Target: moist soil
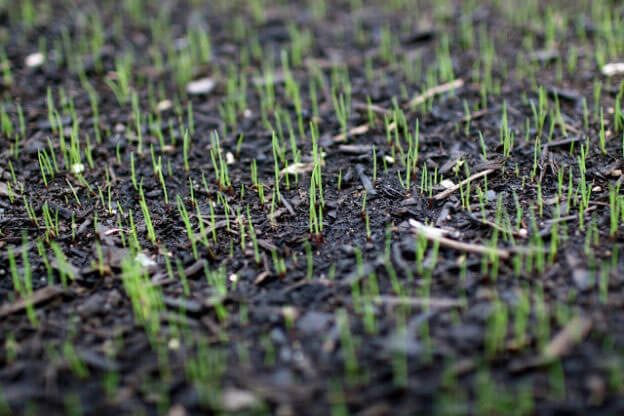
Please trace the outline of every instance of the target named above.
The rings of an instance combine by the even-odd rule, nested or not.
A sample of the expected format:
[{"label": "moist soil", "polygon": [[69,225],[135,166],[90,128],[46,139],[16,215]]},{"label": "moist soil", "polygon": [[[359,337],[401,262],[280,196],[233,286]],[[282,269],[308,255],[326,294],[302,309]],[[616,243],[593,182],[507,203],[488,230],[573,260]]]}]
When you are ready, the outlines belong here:
[{"label": "moist soil", "polygon": [[[215,84],[206,93],[192,94],[176,83],[169,66],[159,72],[150,62],[153,32],[113,6],[49,1],[48,17],[30,27],[14,23],[6,7],[0,15],[3,49],[12,71],[1,87],[5,112],[19,131],[18,102],[23,112],[24,137],[15,156],[13,135],[2,135],[0,179],[0,414],[363,414],[622,414],[623,266],[616,254],[622,242],[621,229],[610,232],[610,189],[621,179],[622,147],[612,116],[621,78],[603,76],[592,55],[593,24],[587,1],[550,10],[568,18],[555,44],[548,45],[546,27],[514,24],[501,9],[487,2],[468,13],[457,4],[443,10],[421,3],[397,10],[375,1],[358,7],[334,1],[320,20],[306,4],[263,4],[263,19],[255,19],[250,6],[240,3],[227,7],[160,1],[145,7],[148,15],[167,8],[173,39],[181,40],[192,25],[207,26],[212,44],[211,60],[193,68],[193,79],[210,78]],[[302,159],[297,175],[279,175],[280,201],[276,196],[273,136],[261,116],[260,90],[268,83],[274,86],[276,105],[291,117]],[[130,251],[130,215],[136,228],[145,285],[161,295],[159,328],[151,333],[140,319],[124,279],[124,259]],[[140,150],[132,105],[121,105],[106,81],[115,78],[117,61],[130,49],[134,57],[132,90],[144,115],[160,113],[167,144],[173,136],[178,144],[161,147],[159,138],[144,123]],[[83,75],[98,96],[99,114],[96,118],[81,76],[63,58],[63,36],[75,41],[88,30],[83,19],[97,10],[102,20],[104,44],[98,57],[72,52],[84,63]],[[83,157],[79,174],[63,167],[58,131],[48,118],[48,90],[57,102],[64,137],[69,141],[75,122],[62,108],[60,90],[73,99]],[[314,40],[301,62],[290,69],[301,90],[304,106],[298,110],[286,89],[280,51],[290,46],[290,24],[306,29]],[[419,120],[419,162],[408,185],[400,154],[390,125],[394,108],[403,110],[410,131]],[[317,126],[324,198],[322,234],[310,231],[311,122]],[[496,44],[490,92],[483,98],[483,79],[474,79],[474,68],[483,53],[482,40],[469,47],[461,42],[461,27],[468,22]],[[363,133],[337,137],[343,131],[332,102],[331,84],[348,69],[352,98],[348,129],[365,125]],[[409,106],[410,99],[431,90],[424,73],[447,46],[454,74],[435,83],[464,82],[431,94],[424,105]],[[237,127],[230,126],[223,111],[230,68],[248,82],[245,110],[237,112]],[[592,191],[586,212],[567,200],[568,186],[578,189],[581,148],[587,144],[586,177]],[[560,105],[560,120],[547,117],[536,157],[533,107],[538,105],[540,85],[550,106]],[[490,168],[489,175],[473,180],[466,207],[466,186],[441,196],[446,184],[422,185],[423,169],[456,183]],[[31,272],[35,325],[11,276],[11,252],[18,277]],[[193,233],[200,234],[199,216],[205,219],[209,245],[198,244],[195,257],[176,197],[187,208]],[[449,231],[446,238],[469,247],[450,247],[418,235],[414,221]],[[213,170],[214,130],[218,133],[230,183],[219,181]],[[43,182],[39,154],[51,146],[62,168]],[[604,108],[607,136],[604,152],[600,144],[601,122],[594,111],[595,81],[603,82],[597,106]],[[193,129],[186,167],[182,146],[188,102],[192,103]],[[24,63],[40,39],[47,39],[45,63],[31,68]],[[132,179],[132,163],[157,236],[151,241],[141,206],[142,196]],[[406,56],[423,66],[419,76],[408,80],[401,66]],[[257,80],[268,53],[275,62],[275,80]],[[309,84],[320,77],[327,87],[317,89],[318,115],[311,109]],[[249,168],[254,159],[267,201],[262,205]],[[512,233],[497,229],[497,206],[509,214]],[[509,258],[472,252],[475,246],[490,247],[492,240]],[[514,136],[514,147],[506,155],[500,133],[506,126]],[[383,57],[386,31],[392,32],[392,60]],[[571,49],[580,55],[572,73],[564,65]],[[253,38],[262,48],[263,58],[246,55]],[[160,158],[168,203],[150,149]],[[516,70],[522,61],[536,69],[533,77]],[[190,368],[199,361],[206,374],[193,378]],[[528,32],[536,41],[531,52],[522,44]],[[92,149],[92,164],[86,161],[87,135]],[[257,241],[257,254],[248,228],[251,220]],[[590,41],[578,38],[577,19]],[[58,227],[45,227],[46,210]],[[559,197],[558,172],[562,172],[563,198]],[[54,248],[61,250],[66,262],[60,265]],[[298,134],[299,115],[308,137]],[[150,109],[150,96],[163,106]],[[232,27],[243,25],[242,38]],[[590,110],[586,123],[583,99]]]}]

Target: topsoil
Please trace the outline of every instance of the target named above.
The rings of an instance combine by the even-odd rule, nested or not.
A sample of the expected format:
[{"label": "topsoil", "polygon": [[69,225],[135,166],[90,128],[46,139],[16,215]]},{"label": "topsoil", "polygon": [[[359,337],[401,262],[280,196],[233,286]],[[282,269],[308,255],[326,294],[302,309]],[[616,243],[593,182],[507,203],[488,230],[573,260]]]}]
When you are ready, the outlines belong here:
[{"label": "topsoil", "polygon": [[[186,95],[167,72],[158,74],[149,64],[150,30],[122,16],[125,45],[113,36],[116,7],[80,2],[51,7],[49,20],[31,29],[10,23],[6,8],[0,14],[0,30],[13,78],[1,86],[8,115],[18,129],[17,102],[22,107],[26,133],[17,158],[11,150],[12,138],[2,136],[0,184],[0,414],[278,414],[282,415],[499,414],[624,414],[621,367],[624,342],[624,265],[612,254],[621,247],[622,230],[610,234],[609,191],[622,173],[621,141],[613,130],[612,111],[621,78],[603,76],[572,23],[560,30],[560,42],[547,46],[545,27],[516,25],[496,5],[485,2],[467,15],[458,7],[440,10],[422,4],[396,11],[374,1],[354,11],[345,2],[332,2],[320,21],[304,4],[264,5],[264,20],[256,21],[245,4],[229,8],[164,1],[151,3],[145,14],[170,6],[170,28],[176,39],[197,22],[210,29],[212,60],[193,69],[193,79],[209,77],[216,83],[207,94]],[[323,235],[309,234],[309,170],[280,180],[281,201],[270,207],[275,183],[272,136],[261,118],[258,90],[253,83],[261,70],[259,59],[240,53],[253,36],[276,61],[275,102],[290,114],[297,132],[297,113],[281,79],[280,49],[290,45],[290,23],[310,30],[314,45],[292,73],[302,89],[304,127],[314,120],[319,130],[324,198]],[[143,154],[139,154],[131,105],[120,105],[108,85],[118,58],[131,47],[141,81],[132,85],[142,109],[149,109],[149,96],[193,106],[194,126],[187,171],[181,146],[184,119],[164,103],[161,112],[164,132],[177,137],[178,146],[160,149],[159,139],[144,127]],[[37,152],[59,144],[48,120],[48,88],[56,99],[61,86],[75,104],[81,143],[90,137],[94,167],[83,161],[85,183],[66,170],[43,182]],[[138,319],[122,277],[122,258],[127,255],[129,211],[134,217],[147,275],[162,294],[163,307],[158,333],[151,336]],[[65,34],[75,40],[86,30],[78,19],[98,7],[103,22],[105,43],[97,67],[93,56],[83,56],[85,75],[99,97],[99,118],[95,120],[89,98],[77,74],[54,52]],[[319,115],[314,119],[307,89],[316,67],[329,86],[338,69],[347,68],[352,90],[350,129],[369,123],[368,98],[376,123],[340,142],[341,130],[328,89],[318,91]],[[408,190],[398,179],[406,177],[387,138],[384,117],[396,106],[404,111],[409,127],[419,123],[419,163]],[[560,218],[554,221],[559,171],[562,167],[565,196],[571,167],[576,190],[581,145],[590,142],[586,166],[592,201],[581,225],[577,210],[562,204]],[[461,44],[460,33],[466,20],[495,43],[493,91],[483,101],[481,83],[472,77],[482,50]],[[488,245],[499,232],[498,246],[511,254],[495,264],[490,256],[430,242],[421,254],[413,220],[450,230],[449,239],[472,245]],[[557,100],[567,130],[556,120],[548,146],[544,136],[541,156],[535,159],[534,130],[525,135],[539,86],[543,86],[551,107]],[[423,74],[447,44],[454,77],[464,82],[433,95],[425,106],[410,107],[409,100],[430,88]],[[239,113],[237,130],[229,129],[219,108],[226,96],[228,69],[233,63],[248,81],[246,110]],[[199,234],[198,211],[209,220],[213,201],[217,239],[194,256],[175,200],[178,194],[187,208],[193,230]],[[461,203],[464,189],[436,198],[446,188],[437,183],[429,193],[421,188],[424,166],[456,184],[466,177],[464,164],[472,174],[491,168],[493,172],[472,182],[470,210]],[[18,275],[25,275],[22,253],[28,252],[38,324],[34,327],[12,283],[8,247],[15,253]],[[530,266],[494,224],[498,200],[510,214],[518,247],[533,247],[541,240],[546,264]],[[232,185],[224,187],[214,176],[210,151],[217,130]],[[132,152],[158,241],[149,240],[138,193],[130,178]],[[599,150],[600,122],[593,110],[596,79],[604,82],[598,105],[608,112],[606,153]],[[585,4],[567,4],[554,12],[579,19],[591,39],[592,21]],[[50,52],[42,65],[32,68],[23,64],[39,38],[47,39]],[[153,171],[150,144],[161,158],[169,200],[166,204],[159,178]],[[505,156],[500,136],[504,110],[516,144]],[[407,80],[400,66],[407,55],[420,63],[422,76]],[[268,203],[261,205],[249,169],[255,158]],[[382,55],[385,30],[395,34],[390,47],[398,60],[385,60]],[[572,74],[560,66],[573,46],[580,62]],[[189,368],[197,360],[207,367],[203,383],[193,382]],[[312,162],[310,137],[298,139],[303,164]],[[537,67],[535,80],[515,72],[521,60]],[[58,234],[47,232],[42,217],[47,208],[58,223]],[[260,249],[258,263],[248,231],[248,219],[252,220]],[[230,27],[236,19],[249,27],[241,40]],[[555,222],[561,234],[554,255],[549,254]],[[63,251],[67,264],[56,263],[51,241]],[[11,203],[6,185],[14,180],[21,185]],[[537,40],[532,53],[522,44],[527,32]],[[68,114],[60,114],[67,138],[73,124]],[[36,244],[39,238],[52,264],[46,266]],[[75,274],[64,288],[59,282],[62,270]],[[590,121],[584,125],[583,97],[590,108]],[[40,220],[36,225],[24,206],[29,204]],[[366,42],[359,41],[356,20],[366,33]],[[94,123],[100,123],[101,143],[96,143]],[[487,160],[483,159],[479,131],[487,147]],[[226,296],[219,292],[215,279],[228,287]],[[515,221],[517,203],[523,208],[519,225]],[[241,224],[248,236],[244,246],[240,243]],[[527,304],[526,328],[520,316]],[[223,197],[232,210],[225,216]],[[396,296],[397,280],[405,295]]]}]

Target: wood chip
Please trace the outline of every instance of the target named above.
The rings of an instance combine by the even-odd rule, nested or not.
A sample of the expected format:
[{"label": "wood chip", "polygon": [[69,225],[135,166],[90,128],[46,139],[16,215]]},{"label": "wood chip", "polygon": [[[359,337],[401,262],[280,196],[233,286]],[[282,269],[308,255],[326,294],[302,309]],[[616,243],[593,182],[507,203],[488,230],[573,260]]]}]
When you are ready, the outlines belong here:
[{"label": "wood chip", "polygon": [[9,195],[8,185],[6,183],[2,182],[0,182],[0,196],[6,197],[10,196]]},{"label": "wood chip", "polygon": [[61,288],[56,286],[46,286],[33,292],[31,296],[27,299],[19,299],[9,304],[3,305],[0,309],[0,318],[23,311],[30,303],[34,306],[45,302],[63,293],[65,291]]},{"label": "wood chip", "polygon": [[121,367],[119,363],[113,359],[106,356],[98,353],[92,350],[81,349],[77,349],[76,353],[80,359],[93,368],[105,371],[119,371]]},{"label": "wood chip", "polygon": [[223,408],[228,412],[238,412],[251,409],[260,405],[260,401],[256,395],[250,391],[233,388],[228,388],[223,392],[222,401]]},{"label": "wood chip", "polygon": [[254,284],[259,285],[263,283],[268,278],[272,275],[271,274],[269,271],[263,271],[255,278],[254,283]]},{"label": "wood chip", "polygon": [[545,348],[542,354],[542,358],[547,361],[550,362],[560,358],[571,351],[571,349],[583,339],[590,331],[592,324],[591,320],[588,318],[579,316],[570,320],[549,343]]},{"label": "wood chip", "polygon": [[198,320],[182,314],[180,313],[167,311],[160,314],[160,320],[171,325],[176,325],[187,326],[190,328],[196,328],[200,325]]},{"label": "wood chip", "polygon": [[461,79],[456,79],[456,80],[443,84],[428,89],[421,94],[414,97],[409,103],[410,106],[416,106],[424,102],[428,99],[440,94],[460,88],[464,85],[464,81]]},{"label": "wood chip", "polygon": [[207,264],[207,261],[204,259],[200,259],[184,269],[184,275],[187,277],[193,277],[200,272],[203,271]]},{"label": "wood chip", "polygon": [[590,319],[585,317],[577,316],[569,321],[564,328],[560,330],[544,349],[540,355],[525,362],[518,362],[510,366],[510,371],[517,373],[548,365],[569,353],[575,345],[576,345],[586,337],[591,329],[592,323]]},{"label": "wood chip", "polygon": [[[205,228],[203,233],[199,233],[194,235],[195,242],[199,241],[212,233],[213,227],[212,223],[209,218],[204,218],[203,216],[199,218],[206,224],[209,224]],[[218,229],[226,227],[228,221],[224,220],[221,220],[214,223],[214,230],[218,230]]]},{"label": "wood chip", "polygon": [[260,247],[268,251],[268,252],[272,252],[278,250],[278,248],[275,244],[268,240],[264,239],[257,239],[257,242],[259,246]]},{"label": "wood chip", "polygon": [[370,179],[364,172],[365,168],[361,164],[357,164],[355,167],[360,180],[367,193],[369,196],[373,196],[377,195],[377,191],[375,190],[373,185]]},{"label": "wood chip", "polygon": [[346,134],[344,133],[339,134],[333,137],[333,141],[339,142],[346,141],[348,137],[360,135],[362,135],[368,132],[369,130],[369,125],[367,124],[362,124],[364,125],[357,126],[350,129]]},{"label": "wood chip", "polygon": [[[577,142],[581,142],[585,139],[577,135],[577,137],[568,138],[559,140],[556,140],[543,144],[542,147],[547,148],[562,146],[570,144]],[[568,126],[566,125],[566,127],[570,127]]]}]

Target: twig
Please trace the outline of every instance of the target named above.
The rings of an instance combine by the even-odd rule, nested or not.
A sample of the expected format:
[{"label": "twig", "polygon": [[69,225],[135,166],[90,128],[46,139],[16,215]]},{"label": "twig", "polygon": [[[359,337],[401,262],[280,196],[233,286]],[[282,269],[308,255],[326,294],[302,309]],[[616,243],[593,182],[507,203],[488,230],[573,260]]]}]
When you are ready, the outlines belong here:
[{"label": "twig", "polygon": [[[547,148],[566,145],[567,144],[571,144],[576,142],[580,142],[584,140],[585,139],[579,136],[558,140],[556,140],[549,142],[543,144],[542,147]],[[568,128],[567,124],[565,128]]]},{"label": "twig", "polygon": [[[552,225],[552,224],[570,221],[578,218],[578,214],[574,214],[562,217],[554,218],[553,219],[544,221],[544,224],[548,225]],[[598,207],[595,205],[591,206],[590,206],[586,209],[585,209],[583,213],[587,213],[592,211],[596,209]]]},{"label": "twig", "polygon": [[409,223],[413,231],[417,234],[425,236],[428,239],[432,241],[437,241],[440,245],[457,250],[470,253],[482,255],[494,255],[503,259],[508,259],[511,253],[507,250],[501,249],[475,244],[461,242],[445,237],[446,231],[438,228],[427,226],[410,218]]},{"label": "twig", "polygon": [[[188,278],[192,277],[204,269],[207,264],[207,260],[202,259],[195,262],[183,270],[183,275]],[[151,283],[156,286],[163,286],[168,285],[179,280],[167,277],[170,275],[166,272],[160,272],[152,276]]]},{"label": "twig", "polygon": [[497,224],[496,223],[486,219],[480,218],[476,215],[467,211],[465,213],[473,220],[477,222],[495,229],[503,233],[511,234],[516,237],[524,239],[528,237],[528,233],[525,229],[515,230],[510,228],[508,229]]},{"label": "twig", "polygon": [[472,175],[459,183],[454,185],[443,191],[437,194],[432,198],[435,200],[440,200],[444,199],[456,191],[461,187],[474,180],[480,178],[496,171],[500,166],[496,167],[487,169],[486,170]]},{"label": "twig", "polygon": [[479,118],[495,110],[486,108],[475,112],[473,112],[462,117],[458,122],[466,122],[474,120]]},{"label": "twig", "polygon": [[383,115],[390,113],[390,110],[384,108],[378,105],[359,102],[353,102],[353,108],[356,110],[368,111],[369,110],[373,112],[378,114]]},{"label": "twig", "polygon": [[25,309],[30,305],[34,306],[47,301],[64,292],[64,289],[54,286],[47,286],[33,292],[25,298],[17,300],[9,304],[3,305],[0,309],[0,318],[2,318],[12,314],[20,312]]},{"label": "twig", "polygon": [[[539,231],[539,237],[543,237],[549,234],[551,231],[553,224],[571,221],[576,219],[580,216],[577,214],[573,214],[567,216],[555,218],[549,220],[543,221],[546,226],[545,228]],[[596,209],[598,207],[595,205],[593,205],[584,210],[583,215],[584,215]]]},{"label": "twig", "polygon": [[413,107],[418,105],[424,102],[428,99],[440,94],[456,89],[460,88],[464,85],[464,81],[461,79],[456,79],[456,80],[443,84],[430,88],[425,91],[421,94],[413,98],[408,104]]},{"label": "twig", "polygon": [[569,352],[574,345],[582,340],[589,332],[592,325],[592,321],[585,317],[575,317],[567,323],[565,327],[555,336],[545,348],[542,355],[543,359],[548,361],[552,361],[557,359]]},{"label": "twig", "polygon": [[547,365],[559,359],[569,352],[572,348],[586,337],[591,329],[592,322],[589,318],[580,316],[572,319],[568,322],[564,328],[560,330],[544,349],[540,355],[526,362],[515,365],[509,369],[513,372],[519,372]]},{"label": "twig", "polygon": [[364,187],[368,195],[372,196],[377,195],[377,191],[375,190],[373,185],[370,179],[364,172],[364,168],[361,164],[357,164],[355,167],[358,175],[362,184]]},{"label": "twig", "polygon": [[199,220],[203,221],[204,223],[208,224],[208,227],[204,229],[204,233],[199,233],[194,235],[193,238],[195,242],[202,240],[204,238],[215,230],[226,227],[228,221],[224,220],[218,221],[214,223],[214,228],[213,225],[209,220],[199,216]]},{"label": "twig", "polygon": [[459,299],[449,298],[430,298],[402,297],[382,295],[383,296],[376,296],[371,298],[372,302],[394,306],[419,306],[439,308],[446,308],[461,307],[465,305],[465,302]]},{"label": "twig", "polygon": [[372,152],[373,146],[364,144],[365,145],[360,145],[354,144],[352,145],[344,144],[338,146],[338,150],[343,153],[354,155],[358,155],[369,154]]},{"label": "twig", "polygon": [[499,107],[495,107],[491,108],[487,108],[465,115],[460,118],[453,120],[441,125],[434,130],[432,134],[441,134],[445,129],[456,125],[459,123],[464,123],[478,119],[499,109]]},{"label": "twig", "polygon": [[363,124],[352,128],[348,131],[345,133],[341,133],[333,137],[333,141],[340,142],[345,141],[349,137],[358,135],[362,135],[368,132],[369,130],[369,125],[367,124]]}]

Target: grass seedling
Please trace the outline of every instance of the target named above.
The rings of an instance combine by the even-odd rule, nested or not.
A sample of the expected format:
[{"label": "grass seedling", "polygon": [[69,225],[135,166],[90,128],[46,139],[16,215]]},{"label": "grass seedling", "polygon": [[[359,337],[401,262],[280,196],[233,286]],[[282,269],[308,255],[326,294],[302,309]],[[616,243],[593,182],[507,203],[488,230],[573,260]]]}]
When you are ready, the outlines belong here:
[{"label": "grass seedling", "polygon": [[[278,202],[281,202],[280,183],[280,172],[278,156],[280,152],[280,148],[277,137],[274,130],[272,133],[272,141],[274,164],[274,191]],[[285,176],[288,178],[288,175]]]},{"label": "grass seedling", "polygon": [[132,108],[133,116],[135,123],[136,135],[136,139],[138,143],[137,148],[138,153],[142,155],[143,143],[143,137],[142,118],[142,114],[139,105],[138,93],[132,93]]},{"label": "grass seedling", "polygon": [[247,206],[247,217],[248,229],[251,240],[253,245],[254,255],[254,259],[256,264],[260,264],[261,259],[260,252],[257,239],[256,234],[251,216],[249,206]]},{"label": "grass seedling", "polygon": [[176,201],[179,214],[184,224],[187,234],[187,236],[191,244],[193,255],[195,259],[198,259],[198,255],[197,248],[195,242],[196,241],[194,231],[193,233],[192,227],[189,216],[183,201],[179,194],[176,197]]},{"label": "grass seedling", "polygon": [[134,152],[130,152],[130,165],[131,181],[135,191],[138,191],[138,187],[136,175],[135,162]]},{"label": "grass seedling", "polygon": [[210,154],[211,160],[215,174],[216,181],[220,191],[231,189],[231,184],[227,164],[223,156],[223,152],[221,148],[220,141],[218,133],[215,130],[211,135],[211,143]]},{"label": "grass seedling", "polygon": [[178,276],[180,280],[181,285],[183,289],[183,292],[185,296],[190,296],[190,288],[187,276],[186,275],[182,262],[178,259],[176,259],[176,265]]},{"label": "grass seedling", "polygon": [[38,326],[38,320],[34,306],[31,298],[33,293],[32,278],[32,273],[29,259],[28,250],[26,247],[26,240],[24,236],[24,243],[22,246],[22,271],[21,276],[18,271],[13,249],[9,246],[7,253],[13,288],[24,301],[26,306],[26,313],[31,324],[34,328]]},{"label": "grass seedling", "polygon": [[309,226],[310,234],[318,245],[322,242],[323,224],[323,213],[324,203],[321,168],[322,164],[322,157],[318,147],[318,133],[314,124],[311,124],[311,128],[313,145],[313,156],[314,164],[312,174],[310,179],[309,198]]},{"label": "grass seedling", "polygon": [[75,350],[72,343],[69,341],[63,342],[63,355],[71,370],[78,378],[82,379],[86,379],[89,375],[88,369],[86,365],[78,355]]},{"label": "grass seedling", "polygon": [[356,349],[357,347],[357,343],[352,334],[350,327],[349,319],[346,311],[341,309],[337,313],[336,319],[339,331],[342,351],[344,356],[344,363],[346,375],[349,383],[354,384],[358,382],[359,367]]},{"label": "grass seedling", "polygon": [[370,225],[370,221],[368,213],[366,209],[367,196],[367,192],[364,192],[362,201],[361,214],[365,222],[366,234],[368,240],[371,241],[372,237]]},{"label": "grass seedling", "polygon": [[335,113],[341,127],[342,134],[347,135],[351,108],[351,97],[350,99],[351,92],[349,87],[345,93],[340,93],[338,96],[335,88],[332,92],[332,103],[334,107]]},{"label": "grass seedling", "polygon": [[114,94],[118,102],[121,106],[125,105],[130,97],[131,93],[131,86],[130,88],[133,60],[132,56],[129,52],[115,60],[115,72],[105,81]]},{"label": "grass seedling", "polygon": [[284,258],[278,256],[277,251],[273,249],[271,252],[273,263],[274,268],[275,272],[280,279],[284,279],[286,275],[286,267]]},{"label": "grass seedling", "polygon": [[154,244],[156,244],[156,234],[152,222],[150,214],[145,198],[142,187],[141,185],[139,189],[140,197],[140,201],[139,201],[145,224],[147,232],[148,239]]},{"label": "grass seedling", "polygon": [[51,160],[45,148],[42,150],[38,150],[38,159],[40,171],[43,182],[46,187],[48,187],[48,177],[54,178],[55,174],[55,171],[51,162]]},{"label": "grass seedling", "polygon": [[51,242],[50,247],[54,254],[58,272],[60,276],[62,286],[65,288],[67,287],[67,277],[72,281],[76,280],[75,271],[75,267],[70,264],[67,259],[60,246],[55,242]]},{"label": "grass seedling", "polygon": [[481,131],[479,131],[479,139],[482,152],[482,155],[484,160],[487,161],[487,148],[483,135]]},{"label": "grass seedling", "polygon": [[603,110],[601,107],[600,112],[600,131],[599,136],[601,153],[606,154],[606,140],[605,123]]},{"label": "grass seedling", "polygon": [[490,316],[486,333],[485,348],[487,357],[492,358],[499,352],[504,349],[504,343],[507,332],[507,328],[508,314],[506,305],[499,300],[495,300],[493,306],[493,311]]},{"label": "grass seedling", "polygon": [[130,299],[133,309],[135,318],[140,325],[144,326],[151,340],[158,334],[160,326],[160,315],[164,308],[161,294],[157,286],[150,284],[149,276],[144,268],[135,258],[129,256],[122,259],[122,280],[125,291]]}]

